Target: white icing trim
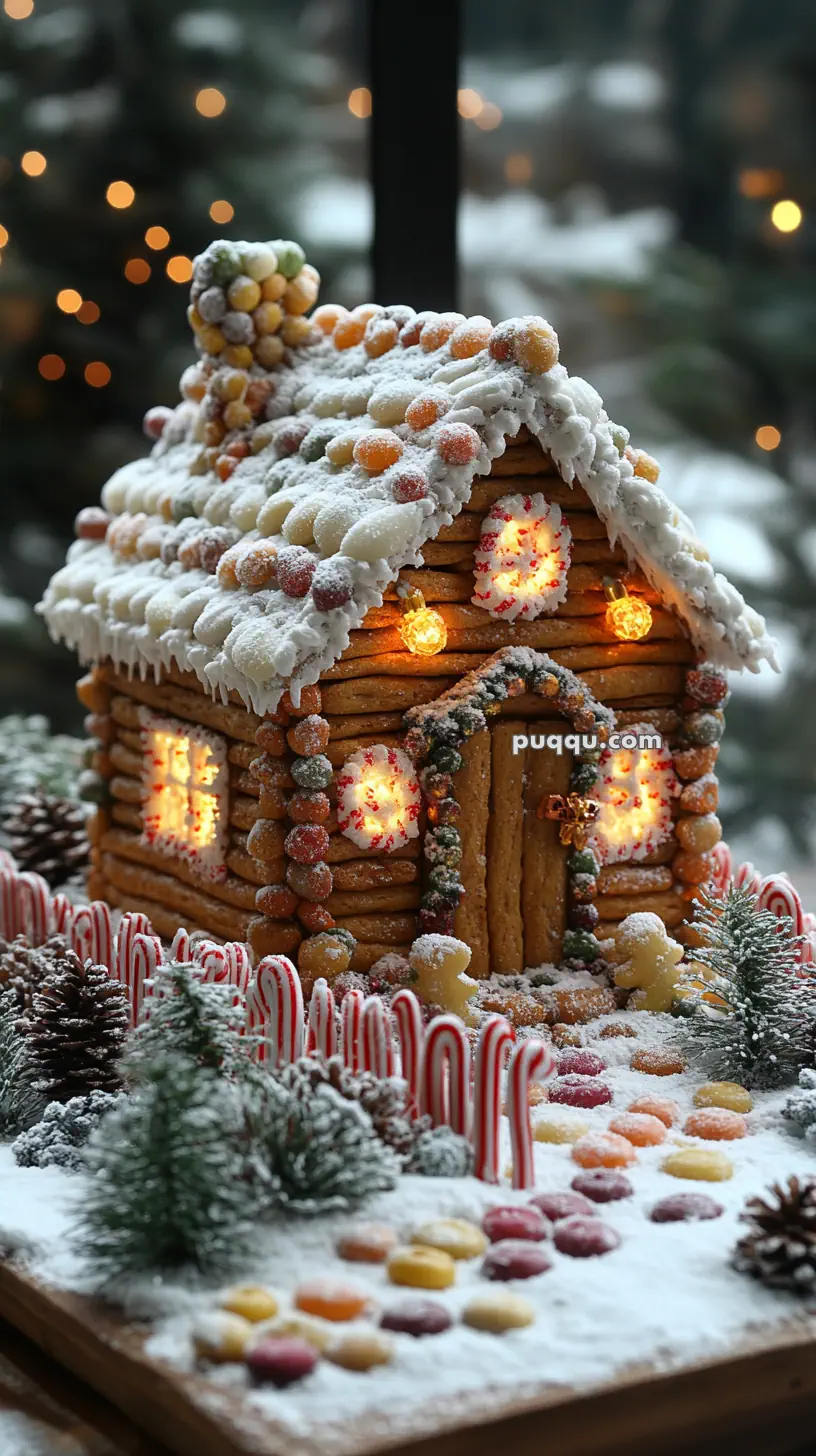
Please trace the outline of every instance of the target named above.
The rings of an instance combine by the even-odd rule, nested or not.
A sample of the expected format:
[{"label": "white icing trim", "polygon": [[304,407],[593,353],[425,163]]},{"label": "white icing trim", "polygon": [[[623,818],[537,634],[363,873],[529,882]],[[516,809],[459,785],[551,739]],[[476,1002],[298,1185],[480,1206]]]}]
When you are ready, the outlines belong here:
[{"label": "white icing trim", "polygon": [[[139,708],[142,749],[142,843],[173,860],[181,858],[203,877],[216,883],[225,880],[227,873],[229,769],[225,739],[195,724],[157,714],[146,707]],[[171,743],[179,745],[174,755]]]}]

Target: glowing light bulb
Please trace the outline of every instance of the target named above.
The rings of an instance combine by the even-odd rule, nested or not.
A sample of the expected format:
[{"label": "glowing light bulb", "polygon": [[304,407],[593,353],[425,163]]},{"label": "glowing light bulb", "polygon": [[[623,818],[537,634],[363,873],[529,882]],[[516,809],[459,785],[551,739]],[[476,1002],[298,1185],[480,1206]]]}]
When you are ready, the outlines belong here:
[{"label": "glowing light bulb", "polygon": [[431,608],[424,606],[419,609],[408,611],[401,621],[399,629],[403,643],[413,654],[421,656],[432,656],[442,651],[447,644],[447,629],[440,613]]},{"label": "glowing light bulb", "polygon": [[648,604],[641,598],[631,597],[623,583],[608,576],[603,583],[604,591],[609,604],[606,610],[606,623],[619,639],[625,641],[635,641],[644,637],[652,626],[652,612]]}]

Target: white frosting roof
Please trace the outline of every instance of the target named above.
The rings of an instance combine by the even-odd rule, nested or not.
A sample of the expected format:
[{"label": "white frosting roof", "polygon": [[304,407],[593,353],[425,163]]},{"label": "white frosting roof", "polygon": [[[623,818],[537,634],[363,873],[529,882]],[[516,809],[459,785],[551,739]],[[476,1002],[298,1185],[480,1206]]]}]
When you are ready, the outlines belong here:
[{"label": "white frosting roof", "polygon": [[[306,540],[315,558],[333,560],[354,589],[349,603],[328,611],[318,611],[310,594],[295,599],[278,589],[227,589],[203,569],[113,553],[104,541],[77,540],[48,587],[40,607],[53,637],[76,649],[84,662],[110,658],[119,666],[142,672],[173,662],[194,672],[214,694],[234,690],[258,712],[272,710],[287,685],[296,693],[334,663],[402,567],[422,565],[422,548],[466,506],[474,477],[485,474],[523,423],[538,440],[569,484],[577,480],[591,498],[612,542],[619,541],[668,606],[675,608],[704,657],[725,667],[758,671],[763,658],[776,668],[774,645],[761,618],[710,562],[689,521],[658,486],[637,475],[622,449],[628,435],[610,423],[596,390],[558,364],[543,374],[528,373],[516,363],[495,361],[486,350],[467,360],[452,360],[448,344],[428,353],[418,343],[371,360],[361,343],[340,353],[329,338],[291,352],[273,373],[276,385],[266,418],[297,419],[345,433],[374,429],[429,386],[449,393],[452,407],[437,426],[415,433],[404,422],[390,425],[405,447],[398,466],[371,476],[359,465],[334,466],[325,456],[309,463],[299,452],[280,460],[274,443],[241,461],[226,483],[210,473],[189,473],[202,451],[198,404],[183,400],[150,455],[118,470],[102,489],[102,504],[114,517],[145,512],[154,541],[180,521],[182,535],[210,527],[232,527],[234,539],[257,540],[257,514],[273,494],[280,506],[272,542],[279,547]],[[435,449],[439,429],[460,421],[476,429],[483,447],[470,465],[448,466]],[[417,503],[395,504],[389,484],[396,470],[420,468],[430,482],[430,495]]]}]

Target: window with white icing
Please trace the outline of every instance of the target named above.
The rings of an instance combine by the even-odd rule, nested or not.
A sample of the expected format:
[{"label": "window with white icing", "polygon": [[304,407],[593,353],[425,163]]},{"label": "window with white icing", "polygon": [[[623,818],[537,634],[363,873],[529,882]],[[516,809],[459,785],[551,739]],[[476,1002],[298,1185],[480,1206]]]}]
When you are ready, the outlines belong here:
[{"label": "window with white icing", "polygon": [[201,875],[213,881],[226,877],[228,806],[228,767],[226,743],[221,737],[195,725],[158,715],[143,707],[140,713],[143,754],[142,773],[143,843],[169,856],[181,858]]},{"label": "window with white icing", "polygon": [[[632,748],[604,749],[599,762],[599,782],[591,791],[591,797],[600,803],[600,813],[593,826],[590,842],[602,864],[641,861],[668,839],[673,830],[672,799],[680,792],[670,751],[664,744],[660,747],[637,746]],[[641,723],[627,729],[635,741],[655,731],[649,724]]]},{"label": "window with white icing", "polygon": [[496,501],[483,522],[474,561],[475,587],[472,602],[486,609],[492,617],[509,621],[530,620],[554,611],[567,596],[567,575],[571,558],[571,533],[558,505],[546,501],[541,493],[530,495],[510,495]]},{"label": "window with white icing", "polygon": [[338,825],[342,833],[363,849],[387,852],[400,848],[419,834],[418,820],[421,806],[420,787],[413,764],[403,750],[378,743],[357,751],[347,759],[336,779]]}]

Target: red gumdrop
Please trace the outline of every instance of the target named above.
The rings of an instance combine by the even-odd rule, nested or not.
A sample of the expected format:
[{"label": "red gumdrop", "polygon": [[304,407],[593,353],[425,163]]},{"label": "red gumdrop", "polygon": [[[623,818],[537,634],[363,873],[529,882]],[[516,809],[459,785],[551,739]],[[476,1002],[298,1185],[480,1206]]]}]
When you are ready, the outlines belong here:
[{"label": "red gumdrop", "polygon": [[286,885],[274,884],[259,888],[256,892],[255,904],[257,909],[262,913],[274,919],[289,919],[296,907],[298,902],[296,894]]},{"label": "red gumdrop", "polygon": [[515,321],[509,320],[494,328],[488,342],[488,349],[491,357],[500,362],[505,362],[513,359],[513,351],[517,325]]},{"label": "red gumdrop", "polygon": [[574,1257],[583,1258],[601,1255],[610,1252],[619,1247],[621,1240],[617,1231],[605,1224],[599,1218],[574,1215],[559,1222],[556,1226],[554,1234],[554,1244],[561,1253]]},{"label": "red gumdrop", "polygon": [[316,568],[316,560],[304,547],[288,546],[279,551],[277,559],[277,573],[279,586],[289,597],[298,598],[306,596],[310,589]]},{"label": "red gumdrop", "polygon": [[329,847],[330,838],[324,827],[314,824],[302,824],[295,827],[287,834],[284,845],[286,856],[300,865],[314,866],[324,859]]},{"label": "red gumdrop", "polygon": [[588,1077],[594,1077],[607,1069],[607,1063],[596,1053],[590,1050],[578,1048],[568,1048],[561,1052],[558,1059],[558,1076],[566,1075]]},{"label": "red gumdrop", "polygon": [[312,596],[315,607],[320,611],[329,611],[345,605],[351,600],[353,593],[353,581],[349,571],[332,560],[327,560],[320,563],[316,569],[312,584]]},{"label": "red gumdrop", "polygon": [[307,422],[298,420],[281,426],[275,434],[274,441],[277,456],[280,458],[291,455],[297,452],[310,427]]},{"label": "red gumdrop", "polygon": [[384,1311],[380,1319],[380,1327],[389,1331],[410,1335],[417,1338],[441,1333],[449,1329],[453,1323],[452,1316],[444,1306],[435,1301],[416,1298],[407,1300]]},{"label": "red gumdrop", "polygon": [[572,1074],[558,1077],[549,1089],[549,1102],[588,1109],[612,1102],[612,1094],[610,1088],[604,1083],[591,1077]]},{"label": "red gumdrop", "polygon": [[160,438],[168,421],[172,418],[173,410],[166,406],[156,406],[147,410],[143,418],[143,431],[147,437],[156,440]]},{"label": "red gumdrop", "polygon": [[78,539],[93,540],[104,540],[111,521],[111,515],[100,507],[87,507],[80,510],[75,519],[75,534]]},{"label": "red gumdrop", "polygon": [[428,497],[429,489],[427,478],[418,470],[409,470],[405,469],[392,477],[390,482],[393,499],[398,503],[408,503]]},{"label": "red gumdrop", "polygon": [[552,1268],[552,1260],[541,1244],[532,1242],[528,1239],[506,1239],[491,1245],[484,1257],[481,1268],[482,1275],[493,1281],[506,1281],[534,1277]]},{"label": "red gumdrop", "polygon": [[481,1226],[491,1243],[506,1240],[539,1241],[545,1239],[551,1231],[549,1223],[539,1208],[534,1206],[501,1205],[488,1210]]},{"label": "red gumdrop", "polygon": [[331,811],[331,802],[326,794],[318,790],[299,790],[289,797],[287,805],[287,813],[290,820],[295,824],[322,824],[329,818]]},{"label": "red gumdrop", "polygon": [[653,1207],[649,1216],[652,1222],[663,1223],[694,1220],[705,1220],[717,1218],[724,1212],[723,1206],[705,1194],[688,1192],[670,1195],[662,1199]]},{"label": "red gumdrop", "polygon": [[318,1361],[319,1352],[304,1340],[288,1336],[274,1337],[268,1336],[249,1349],[245,1356],[245,1363],[255,1384],[269,1383],[279,1388],[293,1384],[311,1373]]},{"label": "red gumdrop", "polygon": [[336,925],[336,921],[330,912],[322,904],[305,899],[298,901],[297,910],[297,917],[304,929],[316,934],[334,929]]},{"label": "red gumdrop", "polygon": [[465,465],[476,459],[480,451],[481,445],[480,437],[472,427],[463,423],[450,423],[441,425],[434,442],[438,453],[448,465]]},{"label": "red gumdrop", "polygon": [[572,1179],[571,1188],[595,1203],[603,1203],[615,1201],[631,1196],[634,1191],[631,1181],[623,1173],[605,1169],[594,1169],[581,1172]]},{"label": "red gumdrop", "polygon": [[322,901],[327,899],[332,892],[333,878],[331,870],[326,863],[303,865],[291,862],[286,868],[286,880],[291,889],[301,898],[312,901]]},{"label": "red gumdrop", "polygon": [[292,751],[301,756],[314,756],[323,752],[328,744],[330,736],[330,724],[318,714],[310,714],[296,722],[287,732],[287,741]]},{"label": "red gumdrop", "polygon": [[557,1191],[535,1195],[530,1203],[539,1210],[552,1224],[573,1215],[595,1216],[595,1210],[591,1202],[583,1194],[573,1191]]}]

